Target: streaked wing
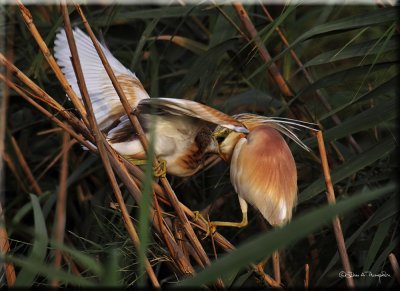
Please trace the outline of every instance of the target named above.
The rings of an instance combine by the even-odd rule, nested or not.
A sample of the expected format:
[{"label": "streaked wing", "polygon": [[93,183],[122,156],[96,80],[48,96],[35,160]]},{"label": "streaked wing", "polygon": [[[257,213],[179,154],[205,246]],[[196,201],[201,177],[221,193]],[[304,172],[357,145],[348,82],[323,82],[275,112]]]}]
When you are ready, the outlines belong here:
[{"label": "streaked wing", "polygon": [[[122,115],[125,113],[119,98],[97,53],[90,38],[78,28],[74,28],[74,34],[75,40],[85,80],[92,103],[96,118],[102,130],[106,129]],[[136,107],[137,103],[141,100],[149,97],[136,75],[120,63],[111,53],[107,48],[100,44],[100,46],[105,54],[118,80],[132,107]],[[55,57],[63,72],[75,92],[80,96],[80,93],[73,67],[70,59],[71,55],[65,31],[64,28],[57,33],[55,41],[54,52]]]},{"label": "streaked wing", "polygon": [[241,122],[215,109],[197,102],[189,100],[170,98],[151,98],[141,100],[138,106],[139,111],[143,113],[158,114],[170,114],[184,116],[189,116],[228,128],[238,132],[248,133],[248,131]]}]

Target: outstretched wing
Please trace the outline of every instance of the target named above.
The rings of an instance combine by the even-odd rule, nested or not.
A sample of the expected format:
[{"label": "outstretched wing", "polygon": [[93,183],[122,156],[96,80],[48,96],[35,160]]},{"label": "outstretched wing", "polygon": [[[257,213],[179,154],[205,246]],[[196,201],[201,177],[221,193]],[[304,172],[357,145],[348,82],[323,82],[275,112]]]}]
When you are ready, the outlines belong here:
[{"label": "outstretched wing", "polygon": [[182,116],[188,116],[202,120],[225,127],[238,132],[247,133],[248,131],[246,127],[239,121],[222,112],[210,107],[194,101],[181,99],[169,98],[150,98],[148,99],[144,99],[139,102],[138,108],[139,112],[154,114],[170,114]]},{"label": "outstretched wing", "polygon": [[[98,124],[102,130],[107,128],[116,120],[124,114],[124,110],[119,98],[90,38],[78,28],[74,28],[74,36],[85,80]],[[100,46],[104,53],[118,80],[132,107],[136,107],[139,101],[149,97],[136,75],[120,63],[111,53],[107,48],[100,44]],[[75,92],[80,96],[80,93],[73,67],[71,61],[71,55],[66,35],[65,30],[61,29],[56,36],[54,44],[54,55],[64,74]]]}]

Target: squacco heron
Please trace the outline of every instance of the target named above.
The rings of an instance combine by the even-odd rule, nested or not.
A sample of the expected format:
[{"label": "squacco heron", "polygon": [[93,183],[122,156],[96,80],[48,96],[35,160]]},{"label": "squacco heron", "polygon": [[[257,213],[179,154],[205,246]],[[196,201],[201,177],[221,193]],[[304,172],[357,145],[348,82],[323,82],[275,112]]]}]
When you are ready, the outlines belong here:
[{"label": "squacco heron", "polygon": [[[154,126],[155,134],[154,148],[157,157],[166,163],[166,172],[178,176],[190,176],[206,166],[205,161],[208,154],[218,154],[219,150],[217,142],[213,135],[211,125],[220,125],[233,131],[244,132],[249,132],[239,121],[219,111],[205,105],[193,101],[169,98],[150,98],[143,86],[135,74],[121,64],[103,44],[101,46],[132,108],[139,112],[138,117],[148,136],[151,126]],[[94,47],[91,39],[79,29],[75,28],[74,34],[80,61],[97,122],[101,130],[106,134],[106,138],[114,149],[133,163],[141,164],[145,160],[146,155],[134,129],[130,123],[118,96]],[[54,50],[56,59],[68,81],[79,97],[79,89],[71,61],[71,55],[66,36],[65,30],[61,29],[56,36]]]},{"label": "squacco heron", "polygon": [[[273,226],[282,226],[292,218],[292,210],[296,203],[297,197],[297,169],[292,153],[281,133],[291,139],[308,152],[309,149],[296,135],[290,128],[298,129],[303,128],[314,130],[311,126],[315,124],[284,118],[272,118],[251,114],[241,114],[233,116],[249,129],[249,134],[240,133],[221,127],[216,128],[214,134],[220,142],[220,154],[223,160],[230,164],[230,180],[238,196],[243,219],[239,222],[215,221],[208,222],[209,227],[206,236],[215,232],[218,226],[243,227],[248,224],[247,212],[249,203],[258,210],[267,221]],[[272,256],[275,276],[276,281],[280,284],[279,252],[275,251]],[[258,266],[263,268],[263,262]]]}]

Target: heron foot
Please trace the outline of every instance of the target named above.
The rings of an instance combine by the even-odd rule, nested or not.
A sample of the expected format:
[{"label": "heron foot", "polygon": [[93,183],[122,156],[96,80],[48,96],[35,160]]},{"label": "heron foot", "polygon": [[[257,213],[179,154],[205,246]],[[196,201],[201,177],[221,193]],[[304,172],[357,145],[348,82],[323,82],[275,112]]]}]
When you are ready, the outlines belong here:
[{"label": "heron foot", "polygon": [[[167,171],[166,167],[167,162],[165,160],[161,159],[160,158],[158,165],[154,167],[153,168],[153,173],[155,177],[166,177],[166,173]],[[148,160],[142,159],[136,159],[129,156],[122,156],[132,164],[139,166],[145,165],[148,164]]]}]

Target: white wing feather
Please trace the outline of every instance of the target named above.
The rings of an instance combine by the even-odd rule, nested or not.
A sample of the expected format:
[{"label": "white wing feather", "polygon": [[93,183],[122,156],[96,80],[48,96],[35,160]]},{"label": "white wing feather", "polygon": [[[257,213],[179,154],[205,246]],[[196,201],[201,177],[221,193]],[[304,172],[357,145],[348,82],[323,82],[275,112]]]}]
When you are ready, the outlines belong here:
[{"label": "white wing feather", "polygon": [[[90,38],[78,28],[74,28],[74,36],[86,84],[92,103],[97,121],[102,129],[106,128],[113,123],[115,119],[109,117],[124,112],[119,98]],[[111,53],[107,48],[100,44],[101,49],[102,49],[116,76],[123,76],[126,81],[122,85],[124,92],[129,95],[135,95],[130,98],[127,96],[132,106],[136,106],[139,100],[149,97],[145,90],[136,85],[139,81],[135,74],[121,64]],[[66,35],[65,30],[61,29],[56,36],[54,50],[54,55],[64,74],[74,90],[80,98],[80,93],[73,67],[70,59],[71,55]]]}]

